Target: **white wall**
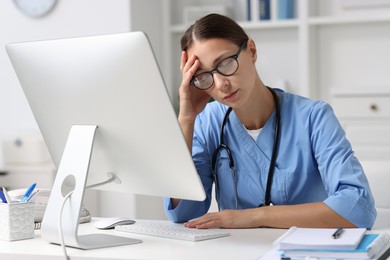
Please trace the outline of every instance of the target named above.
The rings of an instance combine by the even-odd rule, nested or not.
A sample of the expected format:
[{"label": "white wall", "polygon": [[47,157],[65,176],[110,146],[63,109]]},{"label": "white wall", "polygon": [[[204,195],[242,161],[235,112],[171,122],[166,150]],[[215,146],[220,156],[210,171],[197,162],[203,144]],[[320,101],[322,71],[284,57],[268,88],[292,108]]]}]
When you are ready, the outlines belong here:
[{"label": "white wall", "polygon": [[[36,19],[27,17],[18,10],[11,0],[0,1],[0,141],[10,135],[34,131],[38,131],[38,128],[20,86],[9,60],[4,47],[7,43],[14,42],[80,36],[122,32],[130,31],[131,26],[129,17],[130,7],[129,0],[59,0],[53,11],[45,17]],[[0,168],[3,164],[2,155],[2,149],[0,149]]]}]

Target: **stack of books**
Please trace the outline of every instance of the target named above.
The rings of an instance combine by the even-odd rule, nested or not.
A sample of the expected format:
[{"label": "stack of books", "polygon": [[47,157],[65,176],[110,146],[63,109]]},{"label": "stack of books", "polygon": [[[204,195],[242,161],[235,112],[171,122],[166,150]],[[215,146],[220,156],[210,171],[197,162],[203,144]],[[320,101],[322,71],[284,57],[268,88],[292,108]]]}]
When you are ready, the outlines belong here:
[{"label": "stack of books", "polygon": [[296,0],[247,0],[246,7],[247,5],[247,21],[274,20],[278,20],[291,19],[296,18],[296,3],[295,5]]},{"label": "stack of books", "polygon": [[343,229],[321,228],[302,228],[292,227],[287,232],[274,242],[274,246],[280,253],[282,259],[295,259],[316,258],[320,259],[324,258],[331,259],[386,259],[390,254],[390,235],[387,233],[376,234],[366,232],[366,229],[360,228],[347,228]]}]

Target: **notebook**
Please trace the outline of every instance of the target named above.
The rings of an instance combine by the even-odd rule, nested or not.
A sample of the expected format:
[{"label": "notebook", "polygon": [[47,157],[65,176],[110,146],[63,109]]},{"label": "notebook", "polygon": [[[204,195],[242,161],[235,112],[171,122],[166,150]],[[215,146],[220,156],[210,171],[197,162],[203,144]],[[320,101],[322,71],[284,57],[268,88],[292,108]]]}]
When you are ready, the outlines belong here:
[{"label": "notebook", "polygon": [[305,228],[291,227],[287,232],[274,242],[274,247],[280,250],[299,249],[354,249],[358,246],[366,231],[366,229],[362,228],[348,228],[344,229],[342,235],[338,238],[334,240],[333,235],[337,229],[335,228]]},{"label": "notebook", "polygon": [[293,258],[300,258],[309,257],[320,258],[327,257],[325,258],[348,259],[381,259],[384,254],[389,252],[390,244],[390,235],[386,233],[380,234],[365,234],[361,241],[356,249],[304,249],[295,249],[287,250],[283,251],[283,256]]}]

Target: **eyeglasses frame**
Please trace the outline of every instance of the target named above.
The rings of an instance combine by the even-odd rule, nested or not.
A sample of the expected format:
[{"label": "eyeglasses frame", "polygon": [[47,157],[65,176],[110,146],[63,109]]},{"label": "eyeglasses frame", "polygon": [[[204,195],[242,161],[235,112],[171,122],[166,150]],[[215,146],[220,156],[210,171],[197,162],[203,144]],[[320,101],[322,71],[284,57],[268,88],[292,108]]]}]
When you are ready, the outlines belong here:
[{"label": "eyeglasses frame", "polygon": [[[206,90],[210,88],[214,85],[214,79],[213,74],[216,72],[224,76],[230,76],[234,74],[239,68],[238,56],[244,48],[245,47],[248,40],[246,39],[241,45],[238,51],[234,54],[225,58],[216,65],[215,68],[210,71],[205,71],[193,76],[190,81],[190,85],[192,85],[201,90]],[[228,59],[230,59],[232,58],[236,61],[237,65],[237,67],[235,71],[233,73],[227,74],[222,73],[218,68],[222,62],[223,62]],[[197,77],[202,74],[210,74],[213,80],[211,85],[209,87],[205,88],[200,88],[196,86],[194,82],[196,77]]]}]

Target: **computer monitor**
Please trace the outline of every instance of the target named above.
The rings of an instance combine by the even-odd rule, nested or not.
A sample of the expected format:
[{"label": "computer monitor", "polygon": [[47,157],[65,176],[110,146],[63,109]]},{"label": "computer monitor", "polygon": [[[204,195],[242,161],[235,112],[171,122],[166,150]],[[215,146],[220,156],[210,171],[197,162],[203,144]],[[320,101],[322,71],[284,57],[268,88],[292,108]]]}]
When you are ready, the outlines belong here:
[{"label": "computer monitor", "polygon": [[[61,243],[58,228],[62,202],[67,194],[66,184],[73,183],[73,192],[65,203],[62,214],[62,228],[66,245],[83,248],[96,248],[133,242],[110,237],[101,237],[96,234],[81,236],[77,235],[80,210],[86,186],[106,181],[109,177],[114,177],[115,181],[96,188],[109,191],[118,191],[158,196],[163,196],[201,201],[205,199],[205,192],[192,160],[191,155],[179,126],[175,112],[147,36],[141,32],[126,33],[53,40],[7,44],[6,50],[58,171],[42,224],[41,234],[42,238],[54,243]],[[116,202],[119,207],[126,207],[126,201]]]}]

